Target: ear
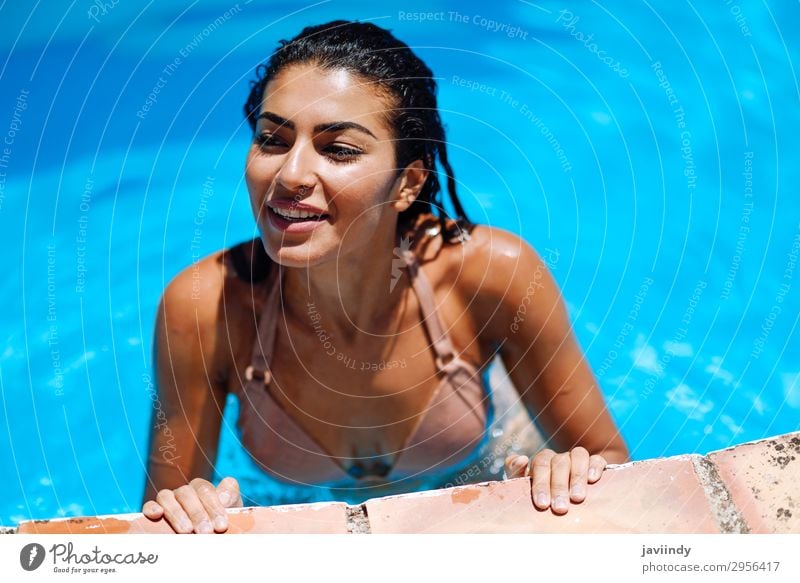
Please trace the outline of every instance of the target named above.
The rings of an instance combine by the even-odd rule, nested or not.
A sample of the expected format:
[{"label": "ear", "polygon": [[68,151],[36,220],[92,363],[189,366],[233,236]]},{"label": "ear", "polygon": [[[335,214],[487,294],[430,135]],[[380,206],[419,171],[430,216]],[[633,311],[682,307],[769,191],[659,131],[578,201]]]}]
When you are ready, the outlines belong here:
[{"label": "ear", "polygon": [[422,160],[415,160],[404,169],[396,181],[396,190],[392,204],[393,208],[398,212],[404,211],[410,207],[419,194],[428,176],[428,172],[424,167]]}]

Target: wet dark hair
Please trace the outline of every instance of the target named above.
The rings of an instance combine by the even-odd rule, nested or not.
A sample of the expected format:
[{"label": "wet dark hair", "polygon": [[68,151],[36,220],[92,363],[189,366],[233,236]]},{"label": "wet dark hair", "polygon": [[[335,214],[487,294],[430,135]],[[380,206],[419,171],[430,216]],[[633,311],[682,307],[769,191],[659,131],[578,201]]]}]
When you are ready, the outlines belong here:
[{"label": "wet dark hair", "polygon": [[[385,93],[392,103],[387,111],[388,121],[394,133],[398,174],[413,161],[421,159],[429,175],[415,201],[399,215],[398,225],[401,230],[414,225],[421,214],[436,212],[439,218],[440,232],[447,242],[464,241],[474,226],[468,219],[457,196],[455,178],[447,156],[445,132],[437,107],[436,84],[432,72],[410,48],[387,30],[370,23],[337,20],[324,24],[307,27],[291,40],[280,40],[279,46],[266,63],[258,66],[244,110],[246,118],[254,132],[267,83],[285,68],[292,65],[311,64],[327,69],[345,69],[376,83],[377,90]],[[442,202],[439,176],[436,166],[437,157],[446,174],[447,188],[456,216],[450,223]]]}]

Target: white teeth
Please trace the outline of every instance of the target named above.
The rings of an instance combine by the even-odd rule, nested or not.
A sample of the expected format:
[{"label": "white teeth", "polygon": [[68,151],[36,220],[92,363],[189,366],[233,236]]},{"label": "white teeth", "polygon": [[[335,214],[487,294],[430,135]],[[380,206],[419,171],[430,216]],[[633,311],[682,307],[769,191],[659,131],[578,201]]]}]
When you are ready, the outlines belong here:
[{"label": "white teeth", "polygon": [[303,210],[291,210],[285,209],[273,208],[274,212],[279,215],[288,218],[298,219],[307,218],[318,218],[322,215],[313,214]]}]

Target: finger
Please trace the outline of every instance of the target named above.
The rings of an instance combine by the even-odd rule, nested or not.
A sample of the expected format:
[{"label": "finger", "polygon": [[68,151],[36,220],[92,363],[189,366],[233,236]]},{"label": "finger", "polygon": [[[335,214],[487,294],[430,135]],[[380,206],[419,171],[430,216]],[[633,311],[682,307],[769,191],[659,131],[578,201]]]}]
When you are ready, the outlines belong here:
[{"label": "finger", "polygon": [[528,456],[512,454],[505,459],[505,469],[507,478],[509,479],[525,477],[530,461]]},{"label": "finger", "polygon": [[175,491],[175,498],[182,507],[191,521],[194,531],[198,534],[208,534],[213,532],[213,526],[204,506],[199,497],[195,488],[189,485],[179,487]]},{"label": "finger", "polygon": [[570,453],[571,464],[570,475],[570,500],[577,503],[582,502],[586,496],[590,454],[585,448],[579,446],[572,449]]},{"label": "finger", "polygon": [[168,489],[165,489],[158,492],[156,499],[157,503],[164,509],[164,517],[176,533],[183,534],[187,534],[192,532],[193,528],[191,521],[185,511],[177,501],[174,492]]},{"label": "finger", "polygon": [[555,452],[549,449],[545,449],[538,452],[534,457],[531,465],[532,485],[532,494],[535,506],[540,509],[544,510],[550,505],[551,461],[555,454]]},{"label": "finger", "polygon": [[239,507],[243,506],[239,485],[237,480],[231,477],[227,477],[221,480],[216,489],[221,503],[226,508]]},{"label": "finger", "polygon": [[153,520],[158,520],[162,518],[164,514],[164,510],[162,506],[153,500],[149,500],[143,505],[142,512],[148,519]]},{"label": "finger", "polygon": [[217,532],[224,532],[228,527],[228,520],[226,511],[221,501],[217,490],[211,483],[206,480],[200,479],[195,479],[190,482],[190,485],[195,491],[208,516],[213,524],[213,530]]},{"label": "finger", "polygon": [[571,462],[570,453],[560,453],[553,456],[551,460],[551,467],[550,486],[552,499],[551,503],[551,507],[556,514],[563,514],[567,512],[569,504],[569,483]]},{"label": "finger", "polygon": [[589,459],[588,482],[590,483],[594,483],[599,480],[608,463],[602,455],[591,455]]}]

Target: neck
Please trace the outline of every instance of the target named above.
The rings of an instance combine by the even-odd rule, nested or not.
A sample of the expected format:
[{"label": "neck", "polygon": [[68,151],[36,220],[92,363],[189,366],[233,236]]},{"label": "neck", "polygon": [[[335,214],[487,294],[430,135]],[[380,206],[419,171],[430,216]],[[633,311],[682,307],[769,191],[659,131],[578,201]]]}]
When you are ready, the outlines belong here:
[{"label": "neck", "polygon": [[284,269],[284,310],[296,321],[311,325],[310,314],[316,312],[321,318],[321,326],[334,337],[350,342],[362,334],[387,334],[408,283],[405,274],[405,264],[400,256],[394,230],[388,229],[380,233],[363,248],[347,254],[339,255],[336,260],[309,267]]}]

